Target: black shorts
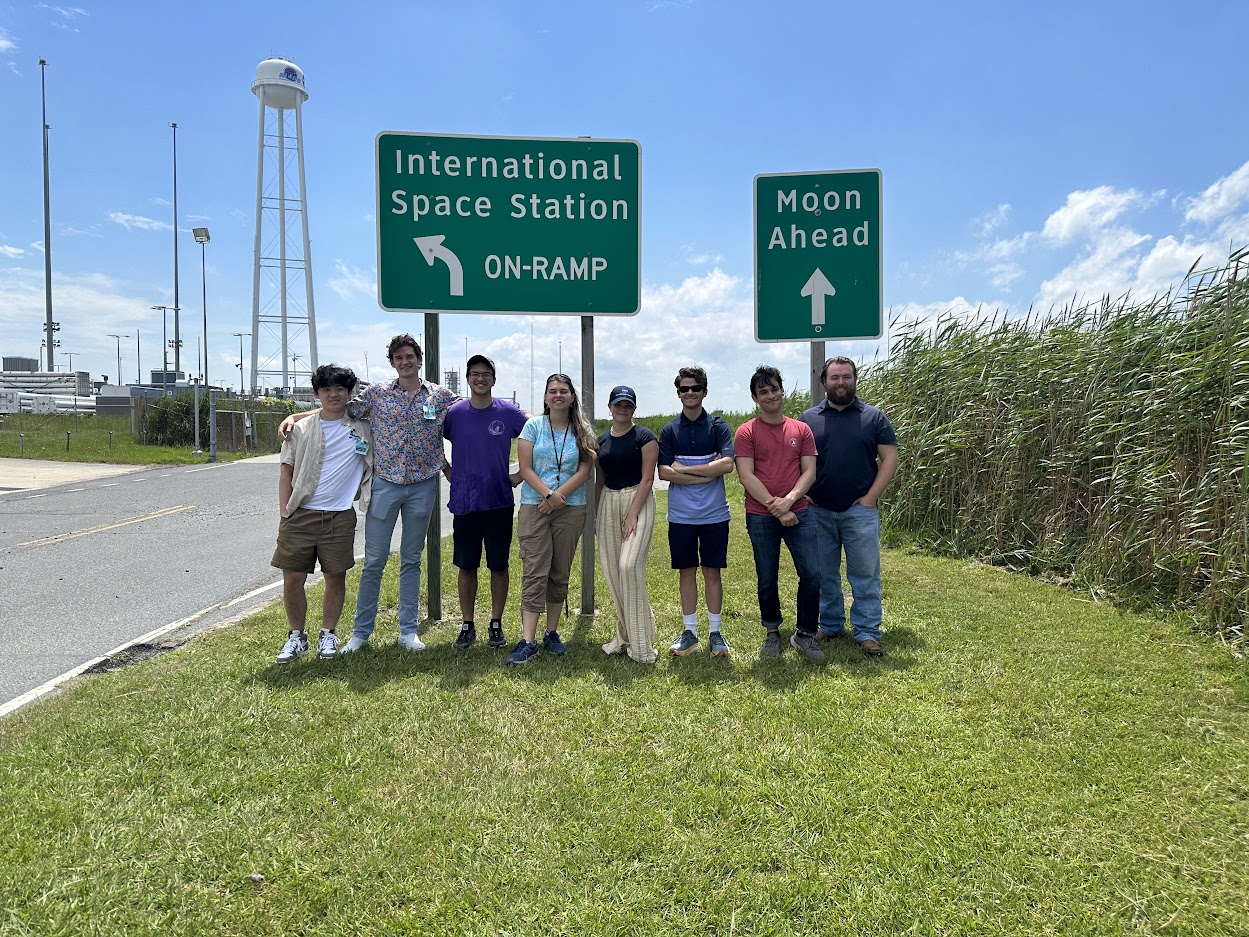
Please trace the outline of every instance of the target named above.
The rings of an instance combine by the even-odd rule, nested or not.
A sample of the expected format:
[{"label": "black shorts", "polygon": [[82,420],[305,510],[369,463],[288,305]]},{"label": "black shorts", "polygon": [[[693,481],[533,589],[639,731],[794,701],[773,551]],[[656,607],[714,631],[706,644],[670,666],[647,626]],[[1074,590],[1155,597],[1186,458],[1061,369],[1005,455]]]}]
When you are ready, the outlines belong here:
[{"label": "black shorts", "polygon": [[729,524],[728,520],[709,524],[692,524],[672,523],[668,524],[668,537],[671,556],[671,568],[679,570],[698,567],[727,569],[727,555]]},{"label": "black shorts", "polygon": [[513,507],[467,513],[453,516],[453,563],[458,569],[477,570],[481,563],[482,548],[484,543],[487,568],[492,571],[504,571],[508,570],[513,531]]}]

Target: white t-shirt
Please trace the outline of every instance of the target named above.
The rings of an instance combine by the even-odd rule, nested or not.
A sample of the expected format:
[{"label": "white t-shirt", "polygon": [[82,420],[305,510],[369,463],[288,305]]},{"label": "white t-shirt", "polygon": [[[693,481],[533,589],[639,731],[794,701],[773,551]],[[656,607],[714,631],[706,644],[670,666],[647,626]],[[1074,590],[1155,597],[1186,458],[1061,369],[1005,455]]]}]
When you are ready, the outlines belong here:
[{"label": "white t-shirt", "polygon": [[364,457],[356,452],[357,435],[343,419],[333,421],[321,419],[324,438],[324,452],[319,481],[311,498],[301,506],[308,510],[339,511],[350,509],[359,487],[364,467]]}]

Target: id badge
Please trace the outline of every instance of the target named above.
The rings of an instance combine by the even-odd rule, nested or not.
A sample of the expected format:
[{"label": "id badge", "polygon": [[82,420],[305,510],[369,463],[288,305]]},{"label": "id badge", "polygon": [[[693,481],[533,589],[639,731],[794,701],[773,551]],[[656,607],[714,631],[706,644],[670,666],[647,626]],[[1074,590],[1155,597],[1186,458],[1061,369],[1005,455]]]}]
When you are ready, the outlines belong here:
[{"label": "id badge", "polygon": [[436,405],[429,403],[422,406],[423,419],[428,420],[436,420]]},{"label": "id badge", "polygon": [[364,439],[357,437],[354,443],[354,450],[356,455],[365,456],[368,452],[368,445]]}]

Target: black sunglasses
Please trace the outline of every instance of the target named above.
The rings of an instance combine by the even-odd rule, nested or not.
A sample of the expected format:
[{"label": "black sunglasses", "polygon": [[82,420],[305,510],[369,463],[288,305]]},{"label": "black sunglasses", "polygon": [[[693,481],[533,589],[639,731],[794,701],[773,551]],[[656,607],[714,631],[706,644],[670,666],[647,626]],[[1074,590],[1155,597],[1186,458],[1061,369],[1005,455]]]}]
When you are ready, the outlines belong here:
[{"label": "black sunglasses", "polygon": [[691,392],[701,392],[705,390],[706,386],[702,384],[694,384],[692,385],[682,385],[677,388],[679,394]]}]

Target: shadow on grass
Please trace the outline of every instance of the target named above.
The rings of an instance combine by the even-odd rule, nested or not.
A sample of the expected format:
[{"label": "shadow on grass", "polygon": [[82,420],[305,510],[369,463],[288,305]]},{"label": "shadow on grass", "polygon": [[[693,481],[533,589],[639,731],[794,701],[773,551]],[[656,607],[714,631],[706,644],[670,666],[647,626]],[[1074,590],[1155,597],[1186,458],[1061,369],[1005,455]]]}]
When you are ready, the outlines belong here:
[{"label": "shadow on grass", "polygon": [[790,692],[809,680],[828,676],[835,669],[854,677],[873,679],[912,668],[928,644],[908,627],[889,631],[884,639],[889,652],[885,658],[866,658],[848,638],[823,645],[828,658],[823,662],[804,661],[788,643],[790,631],[783,628],[783,657],[778,660],[761,660],[755,643],[735,646],[729,658],[714,657],[703,651],[679,659],[662,653],[658,665],[640,664],[623,655],[605,655],[597,641],[588,639],[594,616],[578,616],[566,637],[568,653],[560,658],[545,652],[521,667],[507,667],[505,661],[518,635],[509,635],[510,643],[504,648],[491,648],[481,639],[467,650],[455,649],[448,639],[446,626],[435,625],[421,633],[429,645],[426,651],[412,654],[385,638],[355,654],[324,662],[311,656],[289,665],[268,665],[244,681],[262,683],[274,689],[296,688],[336,680],[363,694],[390,683],[420,675],[436,679],[441,690],[451,692],[466,690],[482,679],[495,679],[501,670],[511,677],[550,686],[595,671],[609,687],[625,688],[638,681],[663,675],[698,687],[756,682],[776,692]]}]

